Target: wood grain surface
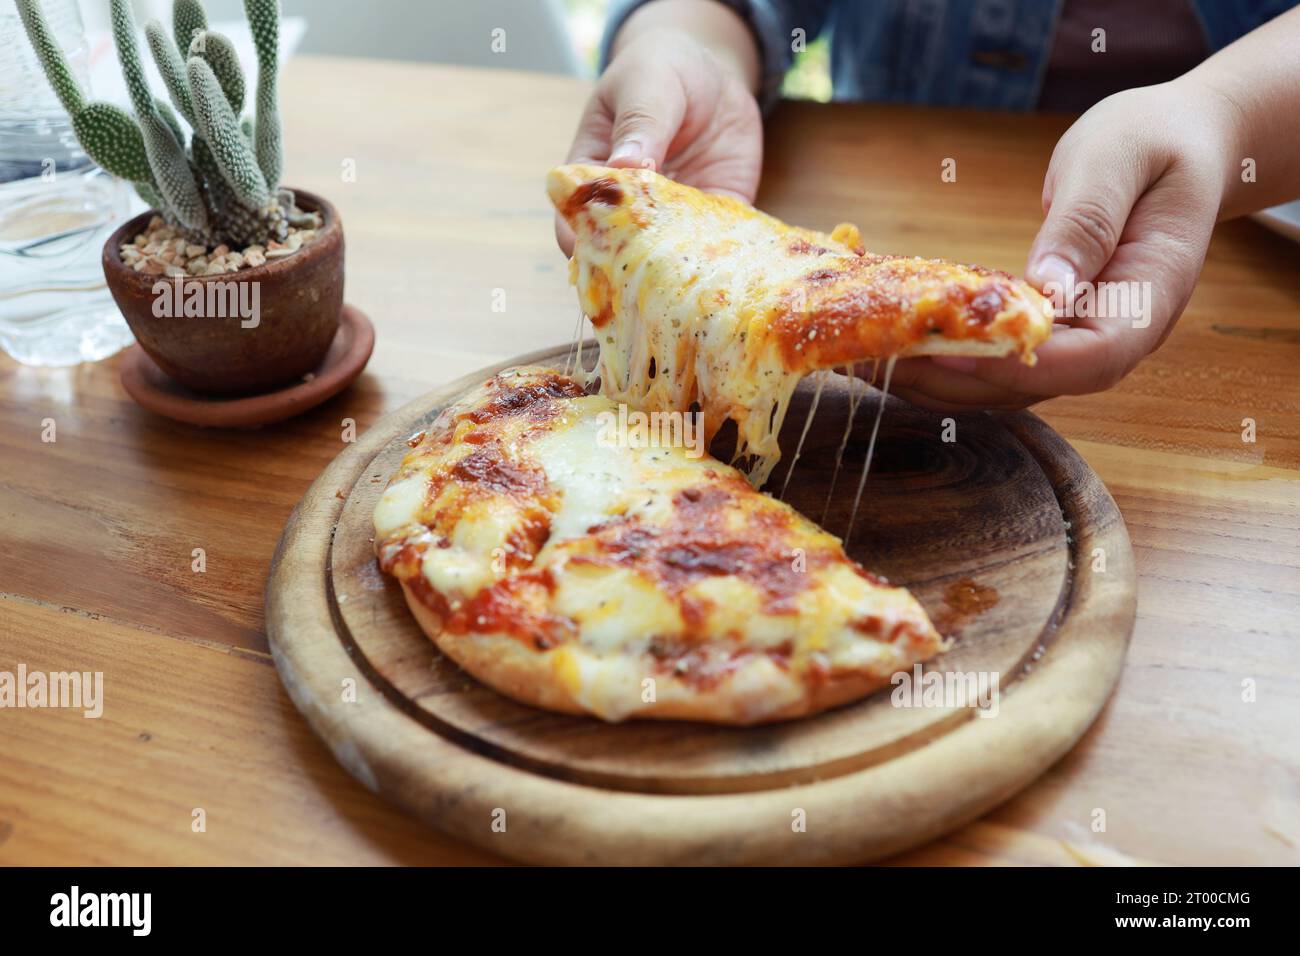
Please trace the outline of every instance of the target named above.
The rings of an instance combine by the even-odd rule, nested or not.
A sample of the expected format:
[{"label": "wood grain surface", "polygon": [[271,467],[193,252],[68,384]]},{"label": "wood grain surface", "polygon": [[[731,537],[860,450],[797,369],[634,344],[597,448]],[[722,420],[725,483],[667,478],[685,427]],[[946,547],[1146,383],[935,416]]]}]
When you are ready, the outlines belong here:
[{"label": "wood grain surface", "polygon": [[[915,845],[967,822],[1036,777],[1075,742],[1099,712],[1119,675],[1134,618],[1135,575],[1129,539],[1116,506],[1098,479],[1060,437],[1030,413],[961,416],[946,442],[944,417],[889,398],[848,554],[915,594],[952,646],[926,665],[928,679],[959,674],[998,682],[979,717],[973,705],[897,707],[889,690],[815,717],[747,729],[678,722],[632,721],[616,725],[524,707],[480,684],[437,651],[414,620],[396,582],[379,573],[374,555],[373,510],[415,433],[426,430],[439,411],[501,368],[470,374],[386,416],[326,469],[292,515],[272,566],[267,595],[267,628],[274,658],[295,703],[357,780],[431,824],[480,845],[528,862],[601,864],[861,862]],[[845,537],[879,399],[837,375],[824,382],[799,463],[785,486],[786,458],[770,486],[804,514],[826,513],[825,526]],[[815,383],[806,379],[792,404],[780,441],[792,449],[806,421]],[[563,368],[570,347],[510,360]],[[925,810],[897,811],[904,794],[919,795]]]},{"label": "wood grain surface", "polygon": [[[158,418],[134,405],[117,384],[117,360],[63,370],[35,370],[0,359],[0,666],[104,672],[105,716],[95,721],[68,710],[0,710],[0,863],[490,863],[501,857],[450,839],[394,809],[356,783],[311,732],[282,689],[267,648],[262,597],[274,548],[294,504],[351,437],[409,400],[492,361],[568,339],[576,312],[541,184],[546,168],[563,158],[587,85],[567,78],[301,56],[290,61],[283,84],[287,178],[336,202],[348,237],[346,296],[373,317],[379,337],[369,369],[353,387],[303,417],[253,433],[205,432]],[[1079,745],[1029,788],[972,824],[895,859],[900,863],[1296,863],[1300,857],[1300,472],[1300,249],[1244,220],[1219,226],[1198,290],[1169,342],[1110,393],[1050,401],[1034,409],[1078,450],[1115,496],[1134,542],[1140,611],[1116,695]],[[1038,222],[1042,173],[1068,117],[786,103],[769,122],[761,208],[810,227],[856,219],[870,248],[970,260],[1019,272]],[[958,182],[940,182],[943,158],[958,158]],[[1243,442],[1242,419],[1256,421],[1256,441]],[[193,549],[203,548],[207,570],[193,572]],[[205,809],[206,831],[193,832],[194,809]],[[45,420],[55,421],[57,441],[41,441]]]}]

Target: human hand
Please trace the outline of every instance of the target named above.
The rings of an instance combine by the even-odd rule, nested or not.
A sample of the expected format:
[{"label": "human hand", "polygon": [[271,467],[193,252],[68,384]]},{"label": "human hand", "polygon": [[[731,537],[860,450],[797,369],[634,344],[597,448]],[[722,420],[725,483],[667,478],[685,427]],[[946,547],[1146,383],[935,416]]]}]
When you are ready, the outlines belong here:
[{"label": "human hand", "polygon": [[[1235,168],[1233,106],[1223,98],[1187,77],[1166,84],[1120,92],[1095,105],[1063,135],[1052,154],[1043,189],[1045,220],[1031,249],[1025,278],[1053,299],[1059,320],[1052,337],[1037,350],[1038,364],[1027,367],[1016,358],[986,359],[947,357],[901,360],[895,368],[892,390],[914,403],[941,410],[1022,407],[1055,395],[1091,393],[1112,387],[1165,340],[1187,303],[1199,275],[1227,183]],[[1115,315],[1100,303],[1113,303],[1128,295],[1128,308]],[[1089,282],[1095,291],[1089,304],[1084,293]]]},{"label": "human hand", "polygon": [[[761,112],[739,69],[683,30],[672,28],[642,30],[620,47],[596,87],[580,121],[567,161],[623,167],[654,168],[678,182],[752,202],[757,189],[762,161]],[[556,217],[556,236],[566,255],[572,254],[573,236],[566,223]]]}]

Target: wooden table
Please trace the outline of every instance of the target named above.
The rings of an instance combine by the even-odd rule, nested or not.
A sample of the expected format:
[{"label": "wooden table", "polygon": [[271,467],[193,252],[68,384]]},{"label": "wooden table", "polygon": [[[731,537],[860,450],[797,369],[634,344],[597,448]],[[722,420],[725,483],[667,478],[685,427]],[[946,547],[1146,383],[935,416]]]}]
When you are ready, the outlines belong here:
[{"label": "wooden table", "polygon": [[[332,197],[342,212],[348,244],[347,298],[374,317],[379,341],[367,374],[347,392],[298,420],[254,432],[205,432],[158,418],[132,404],[117,383],[117,359],[66,370],[35,370],[0,361],[0,670],[103,670],[106,702],[102,720],[62,710],[0,710],[0,863],[496,863],[495,858],[413,823],[352,780],[308,729],[280,686],[263,631],[263,586],[282,524],[311,481],[340,450],[349,419],[360,433],[384,413],[454,376],[507,356],[568,340],[576,312],[542,186],[545,169],[563,158],[587,85],[567,78],[304,56],[291,61],[283,86],[288,182]],[[1300,250],[1252,223],[1240,221],[1219,229],[1197,294],[1167,345],[1109,394],[1049,401],[1039,409],[1106,481],[1129,523],[1141,576],[1138,620],[1125,672],[1113,700],[1080,746],[1029,789],[980,821],[898,860],[903,863],[1300,862]],[[1053,143],[1069,122],[1059,117],[785,104],[771,122],[761,207],[811,227],[856,219],[871,249],[964,259],[1019,272],[1038,221],[1041,180]],[[940,182],[942,158],[958,158],[958,183]],[[1257,442],[1242,442],[1242,418],[1257,421]],[[56,420],[56,442],[41,441],[45,418]],[[192,571],[193,549],[205,549],[206,572]],[[192,828],[194,809],[204,810],[204,832]],[[492,311],[498,288],[507,310]]]}]

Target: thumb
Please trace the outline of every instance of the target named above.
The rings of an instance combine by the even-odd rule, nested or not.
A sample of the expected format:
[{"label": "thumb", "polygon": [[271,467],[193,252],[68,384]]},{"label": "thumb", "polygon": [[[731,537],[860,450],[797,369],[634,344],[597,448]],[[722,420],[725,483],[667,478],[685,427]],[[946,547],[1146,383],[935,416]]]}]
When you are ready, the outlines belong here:
[{"label": "thumb", "polygon": [[1146,185],[1144,172],[1131,157],[1113,152],[1099,156],[1080,150],[1068,160],[1058,163],[1058,155],[1054,155],[1044,191],[1046,215],[1030,251],[1025,277],[1050,297],[1058,307],[1064,304],[1076,282],[1091,281],[1100,273],[1117,248],[1130,212]]},{"label": "thumb", "polygon": [[614,117],[610,140],[611,146],[609,166],[649,166],[657,170],[663,166],[671,144],[683,121],[686,104],[679,83],[670,82],[662,84],[621,83],[612,92],[611,111]]}]

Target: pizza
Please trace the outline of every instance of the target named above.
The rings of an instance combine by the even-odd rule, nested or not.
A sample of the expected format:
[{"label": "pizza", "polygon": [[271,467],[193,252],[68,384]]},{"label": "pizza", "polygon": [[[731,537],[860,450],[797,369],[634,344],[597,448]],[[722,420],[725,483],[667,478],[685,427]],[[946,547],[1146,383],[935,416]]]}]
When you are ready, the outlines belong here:
[{"label": "pizza", "polygon": [[[804,716],[863,697],[944,649],[945,643],[913,596],[849,560],[840,540],[759,489],[780,457],[777,436],[798,381],[811,372],[912,355],[1017,355],[1027,363],[1052,330],[1052,305],[1027,284],[1003,273],[936,260],[867,254],[856,227],[844,223],[828,234],[787,225],[734,199],[705,194],[647,171],[571,165],[550,172],[548,194],[577,237],[570,268],[582,309],[597,331],[600,355],[594,371],[521,367],[501,372],[444,410],[412,446],[375,509],[375,548],[381,568],[399,581],[415,620],[442,651],[487,685],[527,705],[616,721],[638,716],[745,725]],[[631,442],[612,425],[631,408],[650,415],[701,412],[700,442]],[[745,473],[706,454],[706,444],[728,419],[737,423],[737,457],[749,465]]]},{"label": "pizza", "polygon": [[733,198],[704,193],[645,170],[569,164],[550,171],[547,186],[551,201],[576,234],[571,270],[582,310],[594,325],[600,353],[597,369],[603,394],[642,410],[685,410],[698,401],[710,439],[728,418],[738,424],[737,458],[751,459],[750,478],[760,487],[781,455],[776,439],[796,385],[809,372],[893,357],[933,355],[996,356],[1015,354],[1028,364],[1053,327],[1052,304],[1025,282],[994,270],[930,259],[867,253],[857,227],[843,223],[827,234],[788,225]]},{"label": "pizza", "polygon": [[442,411],[412,445],[374,511],[375,545],[380,567],[399,581],[415,619],[439,648],[475,677],[511,698],[537,707],[617,721],[633,717],[688,719],[741,725],[805,716],[861,697],[888,683],[892,675],[940,652],[944,643],[915,598],[848,559],[839,540],[776,499],[756,490],[739,471],[686,444],[620,441],[612,428],[620,403],[551,368],[521,367],[499,373]]}]

